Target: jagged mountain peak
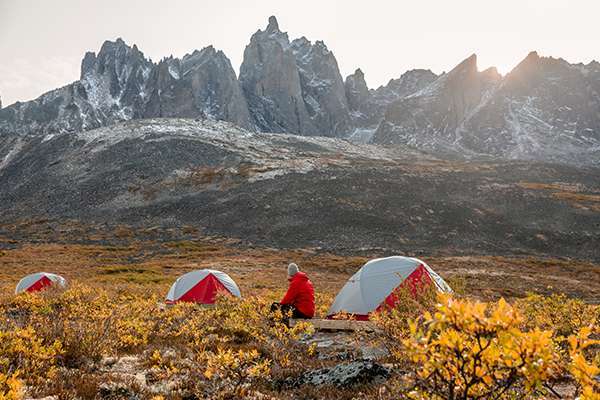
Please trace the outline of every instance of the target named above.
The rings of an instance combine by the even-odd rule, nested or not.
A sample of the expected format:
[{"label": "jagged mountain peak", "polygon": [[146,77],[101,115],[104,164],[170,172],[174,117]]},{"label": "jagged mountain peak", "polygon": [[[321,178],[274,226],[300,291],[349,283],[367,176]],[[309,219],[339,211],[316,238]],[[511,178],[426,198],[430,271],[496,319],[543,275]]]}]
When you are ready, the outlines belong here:
[{"label": "jagged mountain peak", "polygon": [[372,139],[376,143],[410,145],[436,152],[455,154],[468,157],[487,155],[503,158],[557,160],[561,162],[589,164],[597,163],[597,155],[600,148],[600,123],[597,112],[599,101],[597,94],[600,89],[600,71],[582,65],[570,64],[562,58],[542,57],[536,52],[531,52],[504,78],[493,68],[477,73],[476,58],[472,56],[419,92],[405,98],[389,107],[385,117]]},{"label": "jagged mountain peak", "polygon": [[363,77],[363,79],[365,75],[361,68],[357,68],[354,73],[353,75],[356,77]]},{"label": "jagged mountain peak", "polygon": [[392,87],[396,87],[400,85],[410,79],[414,79],[418,77],[426,77],[434,79],[438,76],[429,69],[413,69],[405,72],[400,77],[395,79],[391,79],[386,86],[382,86],[377,90]]},{"label": "jagged mountain peak", "polygon": [[325,41],[317,40],[314,44],[304,36],[302,38],[296,39],[291,42],[290,47],[294,53],[301,56],[298,60],[301,64],[309,60],[310,55],[314,55],[333,58],[332,59],[333,62],[334,60],[337,67],[337,62],[334,58],[333,52],[329,50],[327,46],[324,42]]},{"label": "jagged mountain peak", "polygon": [[[515,90],[519,91],[526,90],[531,85],[536,85],[543,78],[543,74],[540,73],[544,63],[563,63],[563,62],[549,58],[544,58],[540,57],[537,51],[531,51],[528,55],[511,70],[506,76],[502,84],[507,90]],[[565,61],[564,65],[569,65]]]},{"label": "jagged mountain peak", "polygon": [[113,53],[120,51],[132,51],[139,52],[139,50],[135,44],[132,46],[129,45],[120,37],[113,41],[107,39],[103,44],[98,54],[99,58],[101,55]]},{"label": "jagged mountain peak", "polygon": [[534,50],[529,52],[525,59],[525,61],[534,62],[532,61],[537,61],[541,58],[538,53],[538,52]]},{"label": "jagged mountain peak", "polygon": [[476,54],[473,54],[466,58],[449,72],[448,71],[448,75],[455,75],[465,73],[478,73],[478,68],[477,61],[478,59]]},{"label": "jagged mountain peak", "polygon": [[291,42],[287,34],[282,32],[275,18],[271,18],[267,29],[254,34],[244,52],[244,59],[240,68],[240,81],[258,128],[270,132],[282,131],[310,135],[342,135],[349,130],[349,110],[342,77],[336,60],[323,41],[312,42],[304,36]]},{"label": "jagged mountain peak", "polygon": [[491,76],[496,76],[501,78],[502,75],[499,73],[497,68],[492,66],[482,71],[482,75],[483,74]]},{"label": "jagged mountain peak", "polygon": [[328,55],[333,54],[329,49],[326,44],[323,40],[317,40],[313,43],[308,39],[304,36],[296,39],[291,42],[290,46],[294,51],[307,53],[312,52],[317,52],[323,55]]},{"label": "jagged mountain peak", "polygon": [[359,116],[365,119],[368,111],[360,109],[365,108],[365,107],[370,98],[369,90],[365,80],[365,76],[362,70],[359,67],[354,73],[348,76],[345,81],[345,87],[346,95],[350,109],[350,110],[359,112],[363,111],[365,112]]},{"label": "jagged mountain peak", "polygon": [[525,58],[514,67],[508,75],[510,76],[514,76],[522,71],[526,71],[536,67],[540,62],[542,58],[539,55],[537,51],[530,51]]},{"label": "jagged mountain peak", "polygon": [[[502,77],[498,74],[494,74],[494,70],[490,68],[483,72],[479,72],[477,63],[478,59],[476,54],[472,54],[461,62],[450,71],[439,76],[436,80],[426,87],[420,92],[415,92],[414,96],[426,95],[429,96],[443,94],[441,93],[454,95],[458,93],[469,94],[467,97],[478,96],[472,92],[480,92],[483,81],[497,80]],[[408,71],[414,74],[417,71]]]},{"label": "jagged mountain peak", "polygon": [[328,49],[324,41],[322,40],[318,40],[316,41],[315,42],[315,47],[320,48],[327,50],[329,50]]},{"label": "jagged mountain peak", "polygon": [[296,39],[294,39],[291,43],[291,47],[296,49],[303,48],[308,48],[312,46],[312,42],[304,36],[301,37]]},{"label": "jagged mountain peak", "polygon": [[264,31],[259,29],[251,38],[250,43],[277,43],[282,49],[287,50],[290,45],[290,41],[287,33],[280,30],[276,17],[270,16],[268,24]]},{"label": "jagged mountain peak", "polygon": [[216,49],[211,45],[200,50],[196,50],[190,54],[186,54],[180,61],[182,72],[185,75],[200,68],[206,68],[208,64],[214,65],[213,68],[222,72],[229,74],[232,69],[230,60],[223,51]]},{"label": "jagged mountain peak", "polygon": [[498,71],[496,67],[490,67],[479,73],[480,77],[482,78],[482,82],[485,84],[490,84],[494,85],[502,81],[503,77]]},{"label": "jagged mountain peak", "polygon": [[597,60],[592,60],[587,66],[589,67],[600,68],[600,62],[596,61]]},{"label": "jagged mountain peak", "polygon": [[268,20],[268,25],[265,32],[272,33],[280,32],[279,24],[277,19],[276,16],[270,16]]},{"label": "jagged mountain peak", "polygon": [[205,47],[200,50],[195,50],[190,54],[183,55],[182,62],[187,63],[194,63],[199,60],[203,60],[213,58],[227,58],[225,54],[220,50],[216,49],[211,45]]},{"label": "jagged mountain peak", "polygon": [[[117,68],[124,64],[142,63],[149,62],[145,57],[143,53],[138,49],[136,45],[130,46],[121,38],[118,38],[114,41],[105,41],[97,55],[94,53],[87,53],[83,60],[87,67],[91,66],[91,60],[95,61],[99,73],[103,73],[104,68],[114,66]],[[88,70],[86,67],[86,73]]]},{"label": "jagged mountain peak", "polygon": [[92,71],[94,66],[96,62],[96,56],[95,52],[86,52],[83,59],[82,59],[80,71],[80,79],[83,80],[87,74],[88,75]]},{"label": "jagged mountain peak", "polygon": [[211,46],[184,56],[183,60],[172,56],[155,63],[145,58],[143,53],[135,45],[130,46],[122,39],[104,41],[98,53],[87,52],[81,63],[81,77],[79,81],[43,95],[35,100],[12,108],[0,116],[0,132],[35,134],[86,130],[127,120],[154,117],[184,117],[193,118],[204,117],[231,121],[243,127],[252,129],[248,108],[236,75],[229,60],[223,52]]}]

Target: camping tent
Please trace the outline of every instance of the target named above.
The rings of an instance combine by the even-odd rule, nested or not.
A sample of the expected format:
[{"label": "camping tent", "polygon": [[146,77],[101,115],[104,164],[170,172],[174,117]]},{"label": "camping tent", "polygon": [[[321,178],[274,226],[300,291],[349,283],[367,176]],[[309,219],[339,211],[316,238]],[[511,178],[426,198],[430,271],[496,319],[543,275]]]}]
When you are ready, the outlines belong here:
[{"label": "camping tent", "polygon": [[40,291],[50,286],[57,285],[61,287],[65,287],[67,282],[64,278],[58,275],[50,273],[42,272],[31,274],[25,277],[20,280],[16,287],[15,293],[18,294],[24,292],[33,292]]},{"label": "camping tent", "polygon": [[369,320],[369,314],[386,306],[394,307],[397,299],[393,292],[400,287],[404,287],[411,291],[414,296],[418,295],[419,288],[432,283],[439,291],[451,293],[451,289],[443,279],[438,275],[425,263],[419,259],[396,256],[387,258],[375,259],[368,262],[357,272],[351,277],[336,297],[328,313],[330,317],[339,313],[346,313],[353,314],[356,319],[363,320]]},{"label": "camping tent", "polygon": [[186,302],[191,302],[203,304],[214,304],[217,293],[223,293],[232,295],[237,297],[241,297],[240,291],[237,285],[229,275],[220,271],[205,269],[203,270],[198,270],[187,273],[178,278],[175,283],[171,286],[166,299],[167,304],[173,304],[181,301]]}]

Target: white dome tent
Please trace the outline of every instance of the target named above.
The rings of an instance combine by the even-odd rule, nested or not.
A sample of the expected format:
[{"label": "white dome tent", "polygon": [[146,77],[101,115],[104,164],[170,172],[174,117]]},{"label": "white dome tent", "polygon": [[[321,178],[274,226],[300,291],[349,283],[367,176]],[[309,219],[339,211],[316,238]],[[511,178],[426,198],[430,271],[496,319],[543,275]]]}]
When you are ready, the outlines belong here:
[{"label": "white dome tent", "polygon": [[171,287],[167,295],[166,300],[166,304],[174,304],[178,302],[190,302],[202,304],[214,304],[216,297],[218,293],[223,293],[235,296],[241,298],[241,293],[237,285],[229,275],[220,271],[208,269],[203,269],[190,272],[179,277]]},{"label": "white dome tent", "polygon": [[26,276],[20,280],[16,287],[15,292],[17,294],[24,292],[35,292],[40,291],[52,286],[66,287],[67,283],[66,279],[56,274],[49,273],[45,272],[40,272],[32,274]]},{"label": "white dome tent", "polygon": [[414,290],[416,284],[433,284],[439,292],[452,292],[448,284],[424,262],[418,259],[398,256],[371,260],[361,267],[348,281],[338,294],[328,312],[329,317],[339,313],[345,313],[352,314],[357,320],[369,320],[369,314],[376,311],[386,305],[393,306],[395,299],[394,292],[398,287],[406,286]]}]

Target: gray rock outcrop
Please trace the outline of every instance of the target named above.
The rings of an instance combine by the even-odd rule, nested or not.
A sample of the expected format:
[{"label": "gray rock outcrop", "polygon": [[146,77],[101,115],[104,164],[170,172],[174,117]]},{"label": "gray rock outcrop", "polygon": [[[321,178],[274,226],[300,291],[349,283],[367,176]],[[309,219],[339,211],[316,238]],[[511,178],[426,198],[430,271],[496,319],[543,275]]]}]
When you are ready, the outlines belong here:
[{"label": "gray rock outcrop", "polygon": [[340,136],[348,132],[350,125],[349,111],[343,81],[335,57],[323,42],[317,41],[314,45],[304,37],[290,42],[287,33],[282,32],[275,17],[271,17],[267,28],[254,34],[244,53],[244,58],[240,71],[240,81],[252,115],[259,129],[266,132],[286,132],[307,135]]},{"label": "gray rock outcrop", "polygon": [[180,60],[172,57],[162,60],[153,70],[149,79],[151,90],[144,114],[145,117],[207,117],[233,122],[242,127],[252,128],[249,111],[234,71],[229,60],[222,51],[218,51],[209,46],[200,51],[195,51],[191,54],[186,55]]},{"label": "gray rock outcrop", "polygon": [[319,386],[324,385],[342,387],[350,387],[359,384],[367,384],[386,380],[391,375],[387,368],[373,361],[355,361],[350,363],[339,364],[331,368],[324,368],[308,372],[295,379],[291,379],[285,383],[286,386],[297,387],[304,385],[308,385]]},{"label": "gray rock outcrop", "polygon": [[375,90],[369,90],[366,83],[362,70],[358,69],[355,73],[347,77],[345,83],[346,94],[352,114],[354,125],[358,127],[372,127],[376,128],[383,118],[386,111],[390,105],[398,100],[414,93],[422,89],[434,81],[438,76],[429,70],[410,70],[403,74],[400,78],[390,80],[388,84]]},{"label": "gray rock outcrop", "polygon": [[245,49],[243,62],[241,66],[239,79],[248,103],[250,111],[259,129],[266,132],[287,132],[301,134],[317,134],[317,130],[310,118],[303,99],[299,72],[294,54],[291,50],[288,35],[280,31],[276,18],[271,16],[266,30],[256,32],[252,37],[250,43]]}]

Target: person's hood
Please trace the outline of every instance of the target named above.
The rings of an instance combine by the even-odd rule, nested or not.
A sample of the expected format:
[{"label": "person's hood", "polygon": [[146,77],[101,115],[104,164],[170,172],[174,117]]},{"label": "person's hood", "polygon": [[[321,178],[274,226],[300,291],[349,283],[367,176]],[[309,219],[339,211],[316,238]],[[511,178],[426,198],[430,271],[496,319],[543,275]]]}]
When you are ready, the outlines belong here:
[{"label": "person's hood", "polygon": [[288,277],[289,282],[290,281],[297,280],[302,281],[306,281],[308,280],[308,276],[303,272],[300,271],[291,277]]}]

